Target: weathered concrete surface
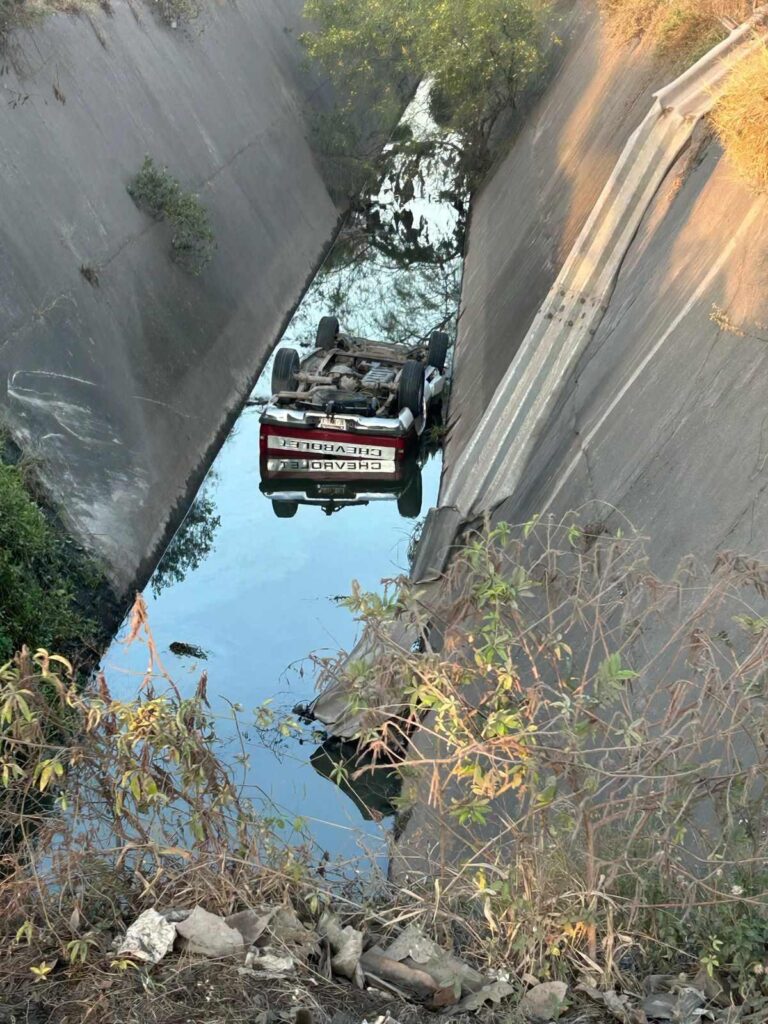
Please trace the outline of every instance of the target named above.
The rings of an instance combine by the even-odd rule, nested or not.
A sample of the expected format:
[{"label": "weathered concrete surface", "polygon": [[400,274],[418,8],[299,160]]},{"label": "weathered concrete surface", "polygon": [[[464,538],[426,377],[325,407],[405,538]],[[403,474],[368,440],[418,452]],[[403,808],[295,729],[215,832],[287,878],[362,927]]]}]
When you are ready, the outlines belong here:
[{"label": "weathered concrete surface", "polygon": [[644,51],[629,52],[611,43],[592,3],[580,3],[569,22],[568,53],[509,153],[473,202],[463,284],[448,437],[446,441],[443,490],[450,484],[452,470],[525,335],[536,312],[560,270],[629,137],[650,110],[652,93],[669,79],[669,73],[655,64]]},{"label": "weathered concrete surface", "polygon": [[[0,117],[0,412],[16,440],[39,458],[42,480],[73,533],[103,560],[118,592],[147,573],[181,507],[200,478],[332,236],[338,215],[308,141],[311,112],[327,101],[320,84],[302,69],[303,54],[297,39],[302,0],[209,4],[188,30],[175,32],[157,22],[149,4],[127,0],[112,4],[113,15],[51,17],[33,32],[16,33],[2,62]],[[200,195],[210,214],[219,249],[201,278],[192,278],[169,260],[170,229],[139,211],[125,191],[147,152]],[[97,269],[99,286],[93,287],[80,273],[81,264]]]},{"label": "weathered concrete surface", "polygon": [[689,552],[708,560],[719,550],[730,548],[759,553],[768,547],[766,496],[768,485],[768,440],[763,382],[768,364],[768,297],[764,284],[768,267],[768,202],[739,184],[715,141],[705,139],[698,151],[684,155],[667,178],[628,253],[606,315],[563,393],[545,439],[526,471],[524,484],[497,509],[498,517],[519,522],[535,511],[561,512],[596,499],[612,504],[652,539],[652,562],[657,572],[669,572]]},{"label": "weathered concrete surface", "polygon": [[564,264],[532,322],[516,354],[459,458],[452,463],[450,480],[441,493],[442,502],[455,505],[466,515],[492,509],[505,497],[520,489],[530,462],[548,431],[553,413],[570,378],[608,308],[619,271],[643,219],[670,170],[683,151],[691,146],[703,120],[712,108],[734,62],[744,60],[765,44],[768,4],[676,80],[656,93],[651,109],[631,137]]}]

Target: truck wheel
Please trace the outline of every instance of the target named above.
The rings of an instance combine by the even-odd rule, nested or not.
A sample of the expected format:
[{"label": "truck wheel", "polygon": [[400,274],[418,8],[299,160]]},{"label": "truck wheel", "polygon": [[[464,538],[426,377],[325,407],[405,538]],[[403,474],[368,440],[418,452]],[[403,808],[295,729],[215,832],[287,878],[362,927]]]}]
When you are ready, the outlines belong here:
[{"label": "truck wheel", "polygon": [[413,360],[409,360],[404,363],[401,373],[398,386],[398,401],[400,410],[408,408],[416,420],[421,415],[423,410],[424,386],[424,364]]},{"label": "truck wheel", "polygon": [[445,368],[446,358],[449,346],[449,337],[446,332],[436,331],[431,334],[429,343],[427,359],[427,364],[436,368],[442,373]]},{"label": "truck wheel", "polygon": [[405,488],[398,496],[397,501],[398,512],[402,517],[414,519],[420,515],[422,504],[422,482],[421,469],[417,467]]},{"label": "truck wheel", "polygon": [[339,331],[339,322],[337,318],[333,316],[325,316],[320,319],[316,335],[316,348],[323,350],[330,350],[336,347]]},{"label": "truck wheel", "polygon": [[276,352],[272,371],[271,386],[273,395],[283,391],[295,391],[298,383],[297,378],[300,366],[299,353],[293,348],[283,348]]},{"label": "truck wheel", "polygon": [[276,517],[285,519],[294,517],[298,509],[298,502],[281,500],[273,500],[272,503],[274,513]]}]

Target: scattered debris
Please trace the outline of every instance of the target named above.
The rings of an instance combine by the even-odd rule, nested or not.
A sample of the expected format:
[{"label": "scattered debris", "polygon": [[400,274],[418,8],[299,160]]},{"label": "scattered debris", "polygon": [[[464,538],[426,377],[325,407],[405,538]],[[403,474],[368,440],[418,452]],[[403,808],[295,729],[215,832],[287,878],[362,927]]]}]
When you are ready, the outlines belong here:
[{"label": "scattered debris", "polygon": [[629,996],[625,994],[619,994],[612,990],[602,991],[585,983],[576,986],[575,991],[586,994],[591,1000],[603,1005],[618,1020],[624,1024],[645,1024],[644,1015],[637,1017],[643,1011],[633,1010],[630,1004]]},{"label": "scattered debris", "polygon": [[264,933],[271,921],[275,913],[274,909],[263,908],[259,910],[249,909],[230,915],[224,919],[226,924],[231,928],[236,929],[242,936],[244,943],[248,946],[253,945]]},{"label": "scattered debris", "polygon": [[403,962],[410,966],[418,966],[430,974],[439,987],[454,987],[465,994],[476,992],[484,986],[486,980],[482,975],[464,962],[446,951],[413,926],[408,926],[386,950],[386,955],[392,959]]},{"label": "scattered debris", "polygon": [[245,967],[239,969],[239,974],[257,974],[273,978],[284,977],[293,972],[296,965],[294,960],[290,955],[280,956],[265,950],[266,951],[251,951],[246,955]]},{"label": "scattered debris", "polygon": [[98,270],[94,267],[83,263],[80,267],[80,272],[83,278],[93,287],[98,287],[100,283]]},{"label": "scattered debris", "polygon": [[174,944],[177,932],[176,925],[153,909],[147,909],[129,927],[124,938],[117,949],[118,955],[130,957],[148,963],[156,964],[167,954]]},{"label": "scattered debris", "polygon": [[337,916],[326,910],[321,916],[318,926],[318,931],[321,937],[327,939],[332,949],[331,965],[333,972],[355,982],[359,988],[363,987],[364,980],[363,971],[360,962],[363,950],[364,937],[362,932],[357,930],[350,925],[342,928],[339,923]]},{"label": "scattered debris", "polygon": [[396,986],[402,995],[421,1000],[427,1000],[435,994],[439,987],[432,977],[426,971],[412,968],[383,954],[375,948],[364,952],[360,961],[366,976],[370,974],[376,981],[383,981]]},{"label": "scattered debris", "polygon": [[551,981],[538,984],[525,993],[520,1003],[520,1011],[523,1016],[534,1024],[547,1024],[551,1021],[556,1021],[564,1008],[568,989],[567,983],[560,981]]},{"label": "scattered debris", "polygon": [[190,952],[213,957],[229,955],[243,950],[246,944],[243,936],[237,929],[230,927],[222,917],[196,907],[185,920],[178,923],[175,927],[180,937],[184,940],[183,947]]},{"label": "scattered debris", "polygon": [[699,1024],[705,1012],[704,1008],[706,1001],[704,994],[691,986],[684,985],[674,992],[658,992],[648,995],[642,1003],[642,1009],[649,1019],[661,1021],[672,1021],[676,1024]]},{"label": "scattered debris", "polygon": [[317,954],[319,950],[319,942],[317,933],[304,925],[300,920],[293,906],[289,903],[276,910],[269,926],[269,932],[273,939],[282,946],[291,950],[299,960],[305,961],[312,955]]},{"label": "scattered debris", "polygon": [[470,994],[460,1001],[456,1008],[459,1012],[471,1012],[479,1010],[489,1002],[496,1004],[516,991],[515,987],[506,981],[496,981],[481,988],[476,992]]}]

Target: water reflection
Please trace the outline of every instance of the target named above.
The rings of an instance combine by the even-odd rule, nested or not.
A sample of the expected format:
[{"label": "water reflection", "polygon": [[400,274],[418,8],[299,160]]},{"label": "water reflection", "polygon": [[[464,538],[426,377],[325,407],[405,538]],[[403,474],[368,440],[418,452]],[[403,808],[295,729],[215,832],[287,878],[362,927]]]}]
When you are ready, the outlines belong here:
[{"label": "water reflection", "polygon": [[421,514],[423,489],[421,464],[416,457],[392,465],[387,471],[370,475],[340,463],[321,459],[293,459],[262,457],[260,490],[272,501],[274,514],[280,518],[293,518],[301,504],[319,508],[328,516],[354,506],[366,506],[375,501],[396,501],[399,514],[405,518],[416,518]]},{"label": "water reflection", "polygon": [[156,597],[166,588],[183,580],[189,572],[197,569],[212,550],[216,532],[221,523],[221,518],[216,512],[216,505],[211,495],[212,489],[215,485],[215,473],[211,472],[163,555],[151,579],[150,585],[153,593]]},{"label": "water reflection", "polygon": [[[277,714],[313,700],[313,670],[304,660],[310,652],[333,653],[354,647],[358,625],[334,596],[349,593],[353,579],[365,590],[377,590],[381,580],[408,571],[408,556],[418,515],[435,501],[440,479],[440,416],[427,425],[414,456],[400,464],[392,480],[314,475],[292,466],[269,466],[260,452],[260,411],[271,395],[273,356],[186,518],[161,561],[144,595],[158,653],[183,694],[194,693],[203,665],[209,677],[208,696],[219,718],[221,735],[231,734],[232,762],[240,773],[243,791],[272,802],[285,822],[306,818],[316,842],[332,855],[383,854],[386,838],[377,821],[392,812],[396,795],[391,771],[362,772],[358,752],[330,741],[313,753],[320,739],[313,733],[280,735],[280,742],[267,743],[258,723],[265,700]],[[314,348],[315,325],[329,310],[341,314],[348,329],[362,338],[378,337],[411,345],[428,340],[430,332],[447,327],[455,313],[461,261],[449,244],[456,231],[456,211],[436,196],[440,185],[408,200],[399,195],[393,230],[386,229],[388,194],[400,184],[385,183],[368,217],[377,245],[343,238],[309,291],[278,347]],[[114,696],[132,697],[144,676],[147,661],[141,647],[122,644],[128,630],[123,626],[103,661]],[[394,234],[412,246],[425,246],[422,219],[430,224],[430,243],[440,258],[411,266],[392,255]],[[230,709],[240,707],[241,726],[235,727]],[[349,784],[350,768],[365,789]],[[359,218],[351,217],[347,234],[359,227]]]}]

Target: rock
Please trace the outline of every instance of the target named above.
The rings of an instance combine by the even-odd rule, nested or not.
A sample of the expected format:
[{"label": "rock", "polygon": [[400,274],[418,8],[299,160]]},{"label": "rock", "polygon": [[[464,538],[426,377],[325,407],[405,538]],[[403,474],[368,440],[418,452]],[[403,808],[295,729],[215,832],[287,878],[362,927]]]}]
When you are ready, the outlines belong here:
[{"label": "rock", "polygon": [[333,972],[350,980],[359,979],[359,963],[363,950],[363,933],[355,929],[350,925],[341,927],[336,916],[326,910],[321,917],[318,926],[318,932],[321,937],[327,938],[332,950],[331,965]]},{"label": "rock", "polygon": [[228,916],[224,920],[229,927],[237,930],[242,936],[245,944],[249,946],[254,944],[263,934],[275,914],[274,910],[264,910],[248,909]]},{"label": "rock", "polygon": [[547,1024],[558,1019],[563,1008],[568,989],[566,983],[559,981],[551,981],[538,984],[525,993],[520,1003],[520,1011],[525,1018],[535,1024]]},{"label": "rock", "polygon": [[175,925],[154,909],[147,909],[131,925],[117,948],[117,955],[130,957],[153,964],[158,963],[172,947],[176,937],[177,930]]},{"label": "rock", "polygon": [[197,645],[178,641],[174,641],[169,644],[169,649],[174,655],[185,657],[190,657],[202,660],[207,660],[207,652]]},{"label": "rock", "polygon": [[268,929],[275,941],[297,952],[301,958],[305,959],[318,951],[318,937],[316,933],[303,925],[292,906],[289,904],[277,910],[269,924]]},{"label": "rock", "polygon": [[479,1010],[489,1001],[495,1004],[515,992],[515,986],[503,981],[497,981],[482,987],[476,992],[467,996],[459,1002],[455,1009],[459,1012],[470,1012]]},{"label": "rock", "polygon": [[657,993],[647,996],[642,1005],[643,1010],[649,1019],[663,1021],[673,1021],[677,1024],[698,1024],[702,1016],[702,1010],[706,1002],[704,995],[697,989],[687,986],[683,986],[677,992]]},{"label": "rock", "polygon": [[222,917],[196,907],[186,919],[176,925],[177,932],[184,941],[184,948],[191,952],[212,957],[226,956],[243,950],[245,943],[243,936],[238,930],[230,927]]}]

